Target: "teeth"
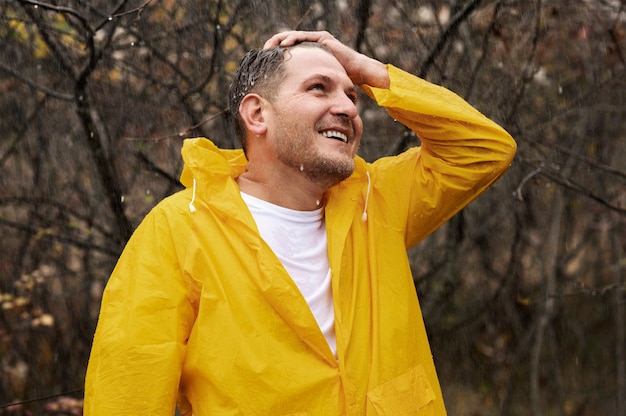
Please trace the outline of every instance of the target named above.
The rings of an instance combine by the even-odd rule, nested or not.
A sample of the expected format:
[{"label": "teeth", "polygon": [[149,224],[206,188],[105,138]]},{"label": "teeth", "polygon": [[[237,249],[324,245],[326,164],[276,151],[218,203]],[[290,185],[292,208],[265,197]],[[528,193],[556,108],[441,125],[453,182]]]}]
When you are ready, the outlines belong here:
[{"label": "teeth", "polygon": [[332,130],[328,131],[325,131],[321,133],[324,137],[336,139],[340,140],[347,144],[348,140],[348,139],[346,135],[340,132]]}]

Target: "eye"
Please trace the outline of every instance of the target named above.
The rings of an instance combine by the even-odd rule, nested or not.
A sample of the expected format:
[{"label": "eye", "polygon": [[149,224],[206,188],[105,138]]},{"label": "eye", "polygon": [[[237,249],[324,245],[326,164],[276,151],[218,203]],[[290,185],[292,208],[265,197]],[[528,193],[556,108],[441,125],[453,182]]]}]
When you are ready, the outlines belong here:
[{"label": "eye", "polygon": [[350,91],[346,93],[347,97],[354,103],[356,104],[358,99],[358,93],[354,91]]},{"label": "eye", "polygon": [[314,91],[325,91],[326,89],[325,85],[321,83],[315,83],[309,87],[309,90]]}]

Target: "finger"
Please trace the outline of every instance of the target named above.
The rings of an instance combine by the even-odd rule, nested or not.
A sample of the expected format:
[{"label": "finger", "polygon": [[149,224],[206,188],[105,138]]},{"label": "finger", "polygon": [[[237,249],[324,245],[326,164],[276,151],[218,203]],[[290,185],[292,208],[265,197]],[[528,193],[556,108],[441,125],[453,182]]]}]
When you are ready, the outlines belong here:
[{"label": "finger", "polygon": [[282,32],[274,35],[266,41],[262,49],[266,49],[280,46],[281,41],[286,37],[286,32]]},{"label": "finger", "polygon": [[306,36],[306,32],[291,31],[287,31],[276,34],[269,39],[264,45],[264,49],[281,46],[285,47],[294,45],[299,42],[302,42]]},{"label": "finger", "polygon": [[334,38],[330,33],[323,31],[310,32],[306,31],[285,31],[277,34],[271,37],[264,45],[264,49],[278,46],[287,47],[306,41],[323,43]]}]

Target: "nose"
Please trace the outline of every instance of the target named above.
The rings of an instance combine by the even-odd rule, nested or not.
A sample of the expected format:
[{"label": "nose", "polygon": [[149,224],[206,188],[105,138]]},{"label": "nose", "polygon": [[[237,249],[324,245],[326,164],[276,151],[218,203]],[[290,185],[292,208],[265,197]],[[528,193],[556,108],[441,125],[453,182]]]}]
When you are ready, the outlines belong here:
[{"label": "nose", "polygon": [[332,110],[331,109],[333,115],[345,117],[349,119],[353,119],[358,116],[358,111],[356,105],[352,97],[344,93],[338,93],[335,98],[333,105]]}]

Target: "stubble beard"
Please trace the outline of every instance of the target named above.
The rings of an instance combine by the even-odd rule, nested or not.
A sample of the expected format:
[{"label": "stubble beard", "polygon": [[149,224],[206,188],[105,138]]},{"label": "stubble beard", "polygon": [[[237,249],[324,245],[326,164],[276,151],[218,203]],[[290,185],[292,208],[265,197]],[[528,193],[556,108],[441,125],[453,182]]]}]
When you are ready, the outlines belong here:
[{"label": "stubble beard", "polygon": [[354,172],[354,157],[350,154],[346,153],[339,156],[335,155],[325,155],[318,150],[313,141],[317,138],[311,138],[304,132],[297,129],[287,129],[286,126],[281,126],[279,134],[277,136],[277,156],[283,163],[292,168],[300,170],[309,180],[315,183],[323,189],[327,189],[348,178]]}]

